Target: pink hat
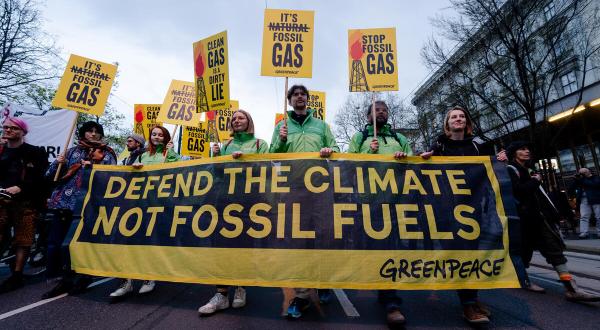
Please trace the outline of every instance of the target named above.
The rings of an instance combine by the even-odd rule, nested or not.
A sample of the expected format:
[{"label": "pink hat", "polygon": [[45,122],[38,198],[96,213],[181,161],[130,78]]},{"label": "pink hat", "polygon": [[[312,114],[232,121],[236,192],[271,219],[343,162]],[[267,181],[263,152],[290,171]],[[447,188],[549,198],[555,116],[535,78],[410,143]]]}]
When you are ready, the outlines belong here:
[{"label": "pink hat", "polygon": [[4,124],[9,121],[16,125],[17,126],[22,130],[23,130],[26,135],[28,132],[28,127],[27,123],[23,120],[15,117],[7,117],[4,122]]}]

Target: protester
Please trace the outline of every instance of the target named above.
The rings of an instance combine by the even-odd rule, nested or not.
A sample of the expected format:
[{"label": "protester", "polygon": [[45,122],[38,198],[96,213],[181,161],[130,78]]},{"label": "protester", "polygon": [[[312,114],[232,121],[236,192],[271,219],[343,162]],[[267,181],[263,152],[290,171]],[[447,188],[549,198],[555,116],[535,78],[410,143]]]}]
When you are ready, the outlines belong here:
[{"label": "protester", "polygon": [[[78,145],[67,150],[66,156],[60,155],[51,165],[46,174],[48,180],[53,180],[60,164],[63,164],[59,176],[59,181],[48,202],[48,207],[51,218],[51,225],[48,240],[47,273],[49,277],[60,273],[63,277],[54,288],[43,295],[43,298],[51,298],[67,292],[71,294],[77,294],[83,292],[91,282],[90,276],[77,275],[70,269],[70,258],[67,234],[74,231],[79,221],[79,210],[82,198],[82,185],[88,183],[83,180],[84,168],[88,168],[95,164],[116,164],[116,154],[102,139],[104,135],[103,127],[96,122],[88,121],[81,125],[78,131]],[[58,265],[62,265],[62,269],[58,269]]]},{"label": "protester", "polygon": [[44,191],[44,174],[48,166],[47,156],[44,148],[33,146],[24,141],[29,129],[25,121],[17,118],[7,117],[3,124],[2,138],[5,143],[0,144],[0,244],[10,237],[3,237],[10,227],[14,227],[14,237],[12,243],[15,255],[15,259],[11,264],[12,275],[0,284],[0,293],[12,291],[24,286],[23,270],[34,240],[36,215],[43,209],[45,196]]},{"label": "protester", "polygon": [[541,185],[541,176],[537,172],[530,173],[528,166],[531,160],[530,143],[523,141],[515,141],[508,146],[506,154],[509,160],[508,166],[513,188],[513,193],[517,203],[517,209],[520,217],[522,242],[522,260],[528,268],[534,249],[538,249],[549,265],[550,263],[558,274],[560,281],[566,289],[565,294],[566,299],[570,301],[600,301],[600,296],[589,294],[578,289],[574,279],[567,268],[567,260],[564,255],[565,245],[557,227],[558,213],[555,207],[550,200]]},{"label": "protester", "polygon": [[[263,140],[255,138],[254,133],[254,124],[251,116],[246,110],[238,109],[233,114],[229,126],[230,135],[232,138],[223,143],[223,150],[216,143],[212,147],[213,156],[226,155],[231,155],[233,159],[238,159],[244,154],[262,154],[268,152],[268,144]],[[230,305],[228,296],[229,286],[223,285],[218,285],[216,294],[204,305],[198,309],[199,315],[210,315],[220,310],[227,309]],[[231,306],[234,308],[240,308],[246,306],[246,290],[242,287],[235,287],[234,296]]]},{"label": "protester", "polygon": [[[173,143],[169,132],[166,128],[157,125],[151,129],[150,137],[147,150],[133,160],[132,166],[137,169],[141,169],[144,165],[168,163],[180,160],[180,156],[173,150]],[[111,293],[109,298],[116,300],[120,299],[132,292],[133,292],[133,279],[124,279],[116,290]],[[140,294],[144,294],[152,292],[155,288],[155,281],[151,280],[144,280],[138,292]]]},{"label": "protester", "polygon": [[[334,152],[340,151],[328,125],[321,120],[313,117],[313,109],[307,110],[307,102],[309,95],[308,89],[302,85],[293,85],[287,92],[287,97],[289,104],[293,107],[293,111],[288,111],[288,119],[280,121],[276,126],[273,133],[270,151],[272,153],[313,152],[319,152],[321,157],[328,157]],[[296,319],[301,317],[304,310],[310,307],[310,289],[295,289],[295,296],[291,302],[287,310],[287,315],[292,318]],[[318,292],[321,303],[327,303],[331,296],[331,290],[327,289],[323,289]]]},{"label": "protester", "polygon": [[[429,151],[421,154],[422,158],[428,158],[431,156],[477,156],[482,155],[482,146],[474,141],[472,121],[467,111],[460,107],[454,107],[446,113],[443,126],[444,131],[437,139]],[[478,299],[478,290],[470,289],[456,290],[463,309],[463,316],[470,324],[478,324],[489,323],[490,312],[488,308],[481,303]]]},{"label": "protester", "polygon": [[579,171],[573,187],[577,193],[576,197],[580,208],[580,219],[579,238],[584,239],[589,238],[589,222],[592,212],[594,213],[596,221],[596,226],[597,236],[600,236],[600,177],[592,174],[588,168],[581,168]]},{"label": "protester", "polygon": [[[388,107],[386,103],[382,101],[375,101],[373,113],[373,105],[368,106],[366,114],[368,123],[363,131],[357,133],[351,138],[348,153],[379,154],[393,154],[395,159],[400,159],[413,154],[410,146],[405,136],[399,133],[395,133],[391,125],[387,123],[389,114]],[[387,323],[391,326],[405,324],[405,318],[400,310],[401,298],[397,296],[395,290],[378,290],[378,300],[385,305]],[[377,138],[374,138],[374,120],[377,131]],[[367,144],[368,137],[373,137]]]},{"label": "protester", "polygon": [[130,155],[122,161],[122,165],[131,165],[140,159],[137,159],[146,151],[145,146],[145,140],[143,136],[139,134],[133,133],[127,138],[126,147]]}]

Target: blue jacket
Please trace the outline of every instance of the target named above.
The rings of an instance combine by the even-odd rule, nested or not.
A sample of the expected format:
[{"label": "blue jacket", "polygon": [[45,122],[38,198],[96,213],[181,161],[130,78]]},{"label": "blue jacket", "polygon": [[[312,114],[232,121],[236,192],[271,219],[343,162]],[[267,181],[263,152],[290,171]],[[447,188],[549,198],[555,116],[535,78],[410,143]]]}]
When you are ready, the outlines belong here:
[{"label": "blue jacket", "polygon": [[574,188],[576,191],[576,195],[578,204],[581,200],[584,191],[587,198],[588,204],[600,204],[600,177],[595,175],[589,177],[583,177],[576,180],[574,184]]}]

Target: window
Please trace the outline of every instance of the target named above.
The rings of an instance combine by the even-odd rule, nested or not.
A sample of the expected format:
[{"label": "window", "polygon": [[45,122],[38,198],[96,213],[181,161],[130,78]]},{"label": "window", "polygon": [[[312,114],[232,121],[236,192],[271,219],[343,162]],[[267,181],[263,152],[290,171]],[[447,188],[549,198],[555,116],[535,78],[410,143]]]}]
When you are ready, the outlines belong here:
[{"label": "window", "polygon": [[559,159],[562,168],[563,174],[563,175],[568,176],[574,175],[575,174],[577,169],[576,166],[571,149],[566,149],[558,151]]},{"label": "window", "polygon": [[554,1],[550,1],[544,8],[544,14],[545,18],[547,21],[551,19],[555,14],[555,8]]},{"label": "window", "polygon": [[577,89],[577,83],[576,76],[574,71],[571,71],[566,74],[560,77],[562,87],[565,95],[575,92]]}]

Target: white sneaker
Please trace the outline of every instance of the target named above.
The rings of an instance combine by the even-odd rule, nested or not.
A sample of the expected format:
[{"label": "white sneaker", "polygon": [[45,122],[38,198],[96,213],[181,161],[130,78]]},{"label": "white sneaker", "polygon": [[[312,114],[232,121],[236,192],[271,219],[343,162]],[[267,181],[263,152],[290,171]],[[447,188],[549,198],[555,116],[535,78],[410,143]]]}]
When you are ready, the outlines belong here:
[{"label": "white sneaker", "polygon": [[109,297],[121,297],[133,291],[133,287],[132,280],[130,279],[124,279],[118,289],[111,293]]},{"label": "white sneaker", "polygon": [[245,289],[241,287],[237,287],[235,290],[234,297],[232,304],[233,309],[234,308],[240,308],[245,306],[246,304],[246,293]]},{"label": "white sneaker", "polygon": [[219,310],[227,309],[229,306],[229,301],[227,297],[220,293],[216,293],[210,300],[208,303],[198,309],[198,312],[203,315],[212,314]]},{"label": "white sneaker", "polygon": [[140,288],[138,292],[139,294],[143,294],[148,293],[153,291],[155,287],[155,281],[143,281],[143,285]]}]

